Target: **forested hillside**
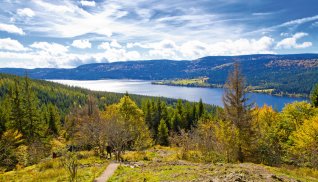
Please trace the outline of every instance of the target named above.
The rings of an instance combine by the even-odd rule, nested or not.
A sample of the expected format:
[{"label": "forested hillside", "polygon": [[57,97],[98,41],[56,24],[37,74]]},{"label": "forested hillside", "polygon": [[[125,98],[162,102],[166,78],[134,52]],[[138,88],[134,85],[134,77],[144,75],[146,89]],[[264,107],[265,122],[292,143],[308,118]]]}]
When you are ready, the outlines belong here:
[{"label": "forested hillside", "polygon": [[[74,88],[46,81],[32,80],[27,77],[21,77],[1,74],[0,124],[0,173],[13,170],[19,170],[31,165],[36,165],[39,170],[56,169],[66,177],[63,165],[68,172],[70,181],[74,181],[79,175],[76,170],[96,164],[96,157],[106,160],[109,154],[105,155],[107,146],[111,148],[115,155],[114,159],[118,161],[131,160],[149,161],[157,155],[169,155],[169,150],[163,151],[156,150],[150,157],[147,151],[156,145],[169,146],[177,152],[174,158],[165,160],[175,161],[173,169],[177,170],[178,166],[190,165],[192,161],[198,163],[242,163],[246,162],[281,167],[286,165],[303,171],[312,177],[318,177],[317,172],[318,164],[316,154],[317,150],[318,112],[318,84],[310,95],[312,103],[302,102],[297,102],[285,105],[282,111],[278,112],[267,106],[260,108],[247,104],[248,100],[245,96],[246,91],[239,65],[235,64],[234,68],[227,80],[223,99],[224,108],[205,105],[201,101],[197,103],[161,98],[153,98],[131,95],[89,91],[84,89]],[[0,178],[4,180],[13,180],[17,178],[11,173],[4,173]],[[122,168],[117,175],[125,179],[130,168]],[[57,179],[58,173],[51,172],[46,178]],[[236,177],[242,173],[231,168],[234,172],[228,174]],[[248,179],[254,179],[252,174],[245,174]],[[133,156],[126,155],[125,151],[134,152]],[[144,180],[144,175],[139,176],[135,179]],[[161,161],[156,160],[154,164],[159,166]],[[244,165],[247,171],[252,164]],[[217,171],[221,170],[220,166],[214,166]],[[150,165],[146,170],[154,170]],[[220,173],[226,177],[231,177],[227,174]],[[82,175],[80,179],[89,179]],[[95,177],[88,173],[90,179]],[[55,161],[61,161],[58,166]],[[189,162],[179,162],[184,160]]]},{"label": "forested hillside", "polygon": [[[156,80],[167,80],[185,78],[191,78],[208,77],[208,83],[213,84],[219,84],[223,85],[226,81],[226,77],[234,62],[240,62],[242,66],[242,72],[247,80],[247,85],[257,90],[272,89],[272,94],[302,94],[308,96],[313,86],[318,80],[318,54],[296,54],[294,55],[257,55],[235,56],[214,56],[206,57],[191,61],[156,60],[119,62],[82,65],[76,68],[70,69],[58,69],[40,68],[27,70],[28,73],[31,78],[46,79],[73,79],[77,80],[98,79],[133,79]],[[1,68],[0,72],[9,73],[24,76],[26,69],[9,68]]]},{"label": "forested hillside", "polygon": [[[2,162],[0,165],[3,169],[12,169],[19,161],[17,154],[18,146],[23,145],[30,151],[27,161],[23,161],[23,165],[28,165],[36,163],[42,158],[49,155],[50,151],[55,147],[51,145],[52,140],[62,137],[71,137],[74,127],[70,118],[75,118],[76,113],[82,113],[81,116],[87,112],[84,108],[93,103],[94,110],[104,110],[119,102],[123,102],[122,98],[126,98],[133,107],[138,108],[139,115],[148,125],[151,136],[157,137],[158,133],[158,126],[162,120],[168,124],[164,126],[176,131],[180,128],[190,129],[199,119],[204,113],[209,114],[216,113],[217,107],[204,104],[200,101],[199,103],[192,103],[180,100],[132,95],[102,92],[95,92],[83,89],[66,86],[46,81],[36,80],[31,80],[27,77],[22,77],[10,75],[0,74],[0,135],[3,139],[1,145],[1,151],[4,155],[0,156]],[[77,144],[85,148],[94,144],[86,143],[84,144]],[[7,143],[7,137],[17,140]],[[33,154],[37,151],[40,153]],[[63,144],[71,144],[67,142]]]}]

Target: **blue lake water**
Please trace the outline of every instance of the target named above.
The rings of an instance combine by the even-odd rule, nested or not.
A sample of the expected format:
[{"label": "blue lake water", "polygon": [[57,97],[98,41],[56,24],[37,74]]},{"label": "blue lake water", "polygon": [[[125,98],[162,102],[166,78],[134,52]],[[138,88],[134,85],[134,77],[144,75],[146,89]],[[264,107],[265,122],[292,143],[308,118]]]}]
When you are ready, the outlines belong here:
[{"label": "blue lake water", "polygon": [[[133,94],[145,95],[150,96],[159,96],[179,99],[184,99],[190,101],[198,101],[201,97],[204,103],[212,104],[220,106],[223,106],[222,101],[223,89],[219,88],[203,88],[183,87],[160,85],[153,85],[150,81],[136,80],[118,80],[110,79],[108,80],[91,80],[87,81],[69,80],[50,80],[56,82],[67,85],[80,87],[96,91],[103,91],[123,93],[127,92]],[[265,94],[255,93],[248,93],[247,96],[251,102],[255,102],[259,106],[268,105],[278,110],[282,109],[286,103],[290,103],[296,101],[303,101],[307,99],[303,98],[297,98],[283,97],[273,96]]]}]

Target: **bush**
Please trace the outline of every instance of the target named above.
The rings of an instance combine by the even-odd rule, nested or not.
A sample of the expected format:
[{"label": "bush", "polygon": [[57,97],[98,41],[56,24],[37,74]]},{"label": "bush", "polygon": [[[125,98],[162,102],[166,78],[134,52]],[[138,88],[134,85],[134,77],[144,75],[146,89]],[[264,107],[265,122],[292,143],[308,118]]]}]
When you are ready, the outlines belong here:
[{"label": "bush", "polygon": [[78,156],[75,153],[71,152],[70,152],[65,155],[65,156],[61,158],[61,163],[64,168],[68,171],[69,175],[69,180],[72,182],[76,181],[78,168],[79,166]]}]

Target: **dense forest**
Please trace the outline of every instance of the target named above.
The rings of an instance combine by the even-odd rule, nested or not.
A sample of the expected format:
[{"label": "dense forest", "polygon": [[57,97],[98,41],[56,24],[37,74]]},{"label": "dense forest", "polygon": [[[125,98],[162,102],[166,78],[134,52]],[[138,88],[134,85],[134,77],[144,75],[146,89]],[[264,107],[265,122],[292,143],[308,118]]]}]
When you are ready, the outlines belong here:
[{"label": "dense forest", "polygon": [[130,79],[153,80],[195,79],[202,77],[208,77],[207,83],[214,85],[224,85],[226,81],[227,75],[233,67],[233,63],[237,61],[242,65],[242,72],[246,77],[246,85],[253,90],[271,90],[270,94],[283,95],[294,95],[309,96],[311,90],[314,84],[318,82],[318,54],[303,54],[277,55],[261,54],[259,55],[225,56],[214,56],[204,57],[199,59],[182,61],[164,60],[133,61],[108,63],[90,64],[80,66],[76,68],[68,69],[44,68],[30,69],[8,68],[0,68],[0,72],[14,74],[22,76],[28,71],[30,78],[43,79],[61,79],[84,80],[109,79]]},{"label": "dense forest", "polygon": [[229,76],[225,86],[225,93],[223,97],[224,108],[206,105],[201,101],[197,103],[161,98],[154,98],[123,94],[96,92],[65,86],[50,82],[9,75],[1,74],[0,83],[0,171],[8,171],[38,163],[42,159],[49,157],[54,153],[59,156],[69,152],[88,150],[93,150],[97,156],[104,158],[107,146],[111,146],[115,151],[117,160],[122,160],[122,153],[127,150],[138,151],[146,149],[154,145],[171,146],[181,148],[181,158],[185,160],[208,163],[224,163],[247,162],[260,163],[272,166],[288,165],[295,166],[304,166],[317,169],[318,165],[317,155],[318,147],[317,139],[318,133],[318,84],[311,92],[311,103],[303,102],[297,102],[285,105],[282,111],[278,112],[268,106],[259,108],[248,104],[248,100],[245,96],[246,89],[239,65],[235,62],[234,69]]},{"label": "dense forest", "polygon": [[[176,131],[182,128],[189,130],[202,116],[217,112],[218,107],[204,104],[200,101],[199,103],[192,103],[180,100],[132,95],[102,92],[95,92],[83,89],[66,86],[51,82],[39,80],[31,80],[27,77],[23,77],[1,74],[0,79],[0,135],[3,140],[1,140],[1,161],[3,161],[1,165],[6,170],[13,169],[15,165],[30,165],[49,155],[55,147],[50,144],[59,138],[67,139],[63,144],[73,145],[69,138],[71,131],[77,127],[71,124],[74,117],[74,113],[81,113],[81,116],[87,114],[84,108],[91,107],[100,115],[99,111],[104,111],[116,104],[123,102],[123,99],[136,108],[147,125],[152,139],[158,137],[158,128],[162,120],[169,129]],[[18,157],[20,149],[27,150],[27,157],[26,161],[19,161]],[[84,144],[75,144],[84,149],[95,147],[93,144],[88,143]],[[37,151],[37,153],[31,153]]]}]

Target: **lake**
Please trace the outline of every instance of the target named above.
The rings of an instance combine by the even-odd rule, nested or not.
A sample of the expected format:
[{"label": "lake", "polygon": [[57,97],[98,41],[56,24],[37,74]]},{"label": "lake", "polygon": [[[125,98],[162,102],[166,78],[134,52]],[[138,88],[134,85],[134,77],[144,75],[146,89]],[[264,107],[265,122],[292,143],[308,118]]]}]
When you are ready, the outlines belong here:
[{"label": "lake", "polygon": [[[190,101],[197,101],[201,98],[204,103],[217,105],[219,106],[223,106],[222,101],[223,89],[219,88],[205,88],[183,87],[174,86],[158,85],[151,84],[151,81],[137,80],[122,80],[109,79],[105,80],[91,80],[87,81],[69,80],[49,80],[51,81],[67,85],[80,87],[96,91],[104,91],[122,93],[129,92],[127,93],[136,94],[150,96],[159,96],[179,99],[184,99]],[[282,109],[286,103],[290,103],[296,101],[301,101],[308,100],[305,98],[299,98],[281,97],[258,93],[248,93],[247,95],[250,99],[250,101],[255,102],[259,106],[268,105],[278,110]]]}]

